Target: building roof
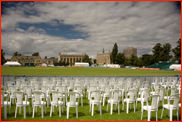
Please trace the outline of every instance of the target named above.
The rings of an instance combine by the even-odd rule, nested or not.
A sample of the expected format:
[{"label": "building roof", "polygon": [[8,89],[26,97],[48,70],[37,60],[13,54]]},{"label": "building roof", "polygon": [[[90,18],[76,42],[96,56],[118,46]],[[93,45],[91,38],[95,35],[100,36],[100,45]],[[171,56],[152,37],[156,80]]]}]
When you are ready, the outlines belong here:
[{"label": "building roof", "polygon": [[27,59],[30,60],[36,60],[34,59],[41,57],[39,56],[15,56],[17,59],[22,60],[26,59],[27,61]]}]

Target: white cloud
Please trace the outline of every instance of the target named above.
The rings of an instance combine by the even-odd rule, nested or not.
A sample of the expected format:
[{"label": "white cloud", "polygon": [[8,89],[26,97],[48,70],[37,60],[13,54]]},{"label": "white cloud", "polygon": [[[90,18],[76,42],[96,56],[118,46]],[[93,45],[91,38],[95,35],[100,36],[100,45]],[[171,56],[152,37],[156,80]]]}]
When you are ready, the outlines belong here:
[{"label": "white cloud", "polygon": [[[181,13],[177,13],[175,4],[172,2],[163,1],[165,2],[147,1],[138,2],[124,1],[120,1],[116,2],[112,1],[84,1],[78,2],[70,1],[54,1],[50,2],[34,2],[34,4],[20,4],[15,7],[17,8],[10,8],[6,9],[6,14],[2,15],[1,24],[1,30],[13,30],[15,29],[20,32],[24,30],[17,29],[20,22],[25,23],[47,23],[55,26],[55,30],[57,30],[57,25],[61,23],[62,24],[75,25],[74,28],[75,31],[80,31],[84,33],[84,35],[89,37],[84,40],[71,40],[60,37],[57,37],[48,35],[44,29],[32,26],[27,31],[22,34],[12,31],[8,33],[2,33],[2,47],[6,48],[5,51],[8,51],[8,54],[12,54],[16,51],[19,51],[23,53],[30,53],[35,52],[35,49],[39,51],[44,58],[44,55],[50,56],[52,55],[57,56],[59,52],[66,50],[68,54],[69,53],[87,53],[92,57],[96,57],[97,52],[101,53],[103,48],[106,50],[105,52],[111,51],[115,42],[118,44],[119,53],[121,52],[127,47],[134,47],[138,49],[138,56],[141,56],[143,54],[151,53],[153,46],[157,43],[163,43],[161,44],[170,43],[174,48],[176,45],[176,43],[181,36]],[[10,48],[12,48],[11,44],[8,45],[5,43],[8,39],[12,41],[12,45],[16,45],[14,50]],[[30,48],[22,50],[23,45],[30,45]],[[41,48],[37,47],[37,43],[41,43]],[[32,15],[27,16],[26,12]],[[24,39],[20,39],[16,36],[19,36]]]}]

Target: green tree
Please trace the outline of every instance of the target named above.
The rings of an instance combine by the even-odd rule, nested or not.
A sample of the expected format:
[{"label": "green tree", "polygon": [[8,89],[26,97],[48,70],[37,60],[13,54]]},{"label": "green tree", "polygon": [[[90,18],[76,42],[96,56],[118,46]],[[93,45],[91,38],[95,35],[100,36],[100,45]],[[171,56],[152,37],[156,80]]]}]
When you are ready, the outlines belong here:
[{"label": "green tree", "polygon": [[140,58],[138,58],[137,66],[142,67],[143,65],[143,61],[141,56]]},{"label": "green tree", "polygon": [[129,57],[129,64],[130,66],[134,66],[136,64],[137,66],[137,61],[138,57],[133,54],[132,54],[130,59]]},{"label": "green tree", "polygon": [[118,48],[117,43],[115,43],[113,49],[112,48],[111,59],[112,63],[115,64],[115,62],[116,64],[115,59],[118,53]]},{"label": "green tree", "polygon": [[123,53],[118,53],[115,59],[115,63],[118,64],[124,64],[125,60],[125,57]]},{"label": "green tree", "polygon": [[129,65],[129,60],[130,59],[126,58],[125,59],[124,65],[127,66]]},{"label": "green tree", "polygon": [[88,55],[84,55],[83,59],[82,57],[82,62],[86,62],[90,64],[88,65],[91,65],[91,57],[90,59]]},{"label": "green tree", "polygon": [[20,56],[22,55],[17,53],[19,52],[15,52],[14,55],[15,56]]},{"label": "green tree", "polygon": [[5,56],[4,58],[5,54],[5,52],[4,54],[3,49],[1,49],[1,65],[3,65],[6,61]]},{"label": "green tree", "polygon": [[161,44],[159,43],[157,43],[153,48],[153,55],[155,59],[155,63],[156,63],[160,61],[161,61],[162,56],[161,58],[161,56],[163,48]]},{"label": "green tree", "polygon": [[39,52],[36,52],[31,55],[33,56],[39,56]]},{"label": "green tree", "polygon": [[171,49],[171,44],[167,43],[165,45],[164,43],[161,53],[161,61],[169,61],[172,57],[172,55],[170,55]]},{"label": "green tree", "polygon": [[181,63],[181,37],[177,42],[177,48],[176,46],[173,50],[172,48],[172,52],[174,53],[174,59],[172,60],[177,61],[179,62],[177,63]]},{"label": "green tree", "polygon": [[97,61],[96,59],[93,60],[94,62],[95,65]]}]

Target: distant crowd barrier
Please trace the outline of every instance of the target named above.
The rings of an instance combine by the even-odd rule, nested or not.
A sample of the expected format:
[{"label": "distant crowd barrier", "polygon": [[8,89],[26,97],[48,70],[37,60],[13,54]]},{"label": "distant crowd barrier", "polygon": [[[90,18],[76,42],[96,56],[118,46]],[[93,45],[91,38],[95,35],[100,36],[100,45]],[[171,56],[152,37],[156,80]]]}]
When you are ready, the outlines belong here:
[{"label": "distant crowd barrier", "polygon": [[109,68],[106,66],[84,66],[84,67],[97,68]]},{"label": "distant crowd barrier", "polygon": [[154,70],[160,70],[160,68],[142,68],[136,67],[136,69],[141,69]]}]

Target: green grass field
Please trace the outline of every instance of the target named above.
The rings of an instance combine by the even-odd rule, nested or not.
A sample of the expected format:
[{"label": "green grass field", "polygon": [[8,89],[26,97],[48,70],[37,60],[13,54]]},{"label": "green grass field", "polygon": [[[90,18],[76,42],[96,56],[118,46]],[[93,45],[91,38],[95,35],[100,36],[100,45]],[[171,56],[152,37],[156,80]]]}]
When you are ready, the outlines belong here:
[{"label": "green grass field", "polygon": [[158,70],[160,71],[155,70],[151,70],[135,69],[116,68],[93,68],[75,67],[37,67],[1,67],[1,75],[77,75],[100,76],[151,76],[158,75],[156,76],[163,75],[181,75],[181,71],[174,71]]},{"label": "green grass field", "polygon": [[[134,113],[133,105],[132,104],[132,108],[127,115],[126,110],[126,104],[125,102],[124,109],[123,111],[122,108],[122,103],[120,103],[120,114],[118,114],[118,106],[116,106],[116,110],[113,110],[113,114],[111,116],[110,113],[110,108],[107,112],[106,110],[107,106],[107,102],[105,100],[105,106],[102,106],[102,116],[98,110],[98,108],[95,104],[94,111],[94,116],[91,116],[91,112],[89,112],[89,103],[88,99],[84,96],[83,103],[83,108],[80,104],[78,107],[78,118],[76,118],[76,110],[73,106],[73,108],[70,108],[69,119],[66,118],[66,107],[64,107],[64,113],[61,114],[61,118],[60,116],[59,118],[58,107],[55,107],[55,110],[51,118],[50,115],[50,106],[46,108],[46,115],[44,112],[44,118],[41,118],[41,108],[38,107],[38,111],[39,112],[35,113],[34,118],[32,118],[32,114],[33,108],[31,107],[30,106],[31,114],[29,114],[28,106],[26,109],[26,119],[23,118],[23,108],[21,113],[19,113],[19,109],[18,108],[17,118],[15,118],[15,104],[12,104],[11,109],[11,114],[9,114],[9,108],[7,108],[7,119],[4,121],[141,121],[141,103],[139,101],[136,108],[136,112]],[[162,102],[160,102],[160,104],[158,112],[158,121],[169,121],[168,112],[169,111],[165,109],[163,114],[163,118],[161,119],[162,106]],[[147,111],[144,111],[143,115],[143,119],[142,121],[147,121],[148,113]],[[173,121],[177,121],[176,110],[173,110]],[[155,112],[152,112],[151,122],[152,121],[156,121],[156,117]],[[4,120],[4,109],[2,106],[1,111],[1,119]],[[181,109],[179,109],[179,120],[181,120]],[[166,99],[164,103],[167,104],[167,100]],[[31,103],[31,100],[28,101]]]}]

